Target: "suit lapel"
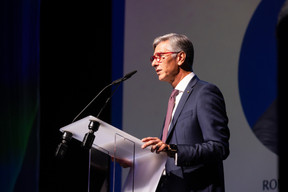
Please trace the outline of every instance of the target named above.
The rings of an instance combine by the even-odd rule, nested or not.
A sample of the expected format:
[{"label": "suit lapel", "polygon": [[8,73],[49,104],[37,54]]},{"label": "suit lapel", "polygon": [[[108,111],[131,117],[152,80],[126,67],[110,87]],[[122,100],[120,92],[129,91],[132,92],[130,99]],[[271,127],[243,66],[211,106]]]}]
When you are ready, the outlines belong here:
[{"label": "suit lapel", "polygon": [[194,85],[196,84],[199,79],[196,75],[190,80],[190,81],[187,86],[180,100],[173,117],[169,131],[167,137],[166,144],[169,139],[170,134],[174,129],[176,123],[186,102],[193,90]]}]

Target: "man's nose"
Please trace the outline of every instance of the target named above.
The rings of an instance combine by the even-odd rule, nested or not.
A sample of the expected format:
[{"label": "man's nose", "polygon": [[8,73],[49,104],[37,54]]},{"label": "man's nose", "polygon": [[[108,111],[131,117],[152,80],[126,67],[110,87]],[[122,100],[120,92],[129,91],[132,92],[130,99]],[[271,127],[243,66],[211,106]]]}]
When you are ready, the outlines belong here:
[{"label": "man's nose", "polygon": [[153,67],[154,67],[158,65],[158,61],[157,63],[156,59],[154,59],[151,64],[152,66]]}]

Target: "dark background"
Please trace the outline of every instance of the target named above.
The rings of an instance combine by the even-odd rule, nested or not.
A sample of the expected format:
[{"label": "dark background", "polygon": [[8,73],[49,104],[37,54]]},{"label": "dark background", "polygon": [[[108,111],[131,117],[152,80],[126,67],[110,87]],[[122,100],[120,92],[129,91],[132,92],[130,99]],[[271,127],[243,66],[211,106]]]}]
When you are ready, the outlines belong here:
[{"label": "dark background", "polygon": [[288,145],[287,140],[288,133],[287,126],[287,117],[288,99],[287,101],[288,95],[287,86],[288,78],[287,74],[288,54],[287,56],[288,50],[288,5],[286,0],[286,5],[284,9],[282,9],[282,13],[279,19],[277,27],[278,63],[278,89],[279,101],[278,105],[279,137],[279,147],[278,145],[279,151],[279,170],[278,168],[279,174],[279,191],[283,192],[288,191],[288,186],[286,182],[287,178],[288,167],[287,162],[288,162],[287,149]]},{"label": "dark background", "polygon": [[[40,95],[41,99],[40,138],[40,191],[87,191],[88,165],[88,152],[84,150],[80,147],[80,142],[73,140],[70,144],[68,153],[64,159],[60,160],[54,157],[55,150],[61,139],[60,128],[71,123],[74,118],[90,101],[104,87],[112,81],[111,74],[111,1],[81,1],[71,0],[67,1],[49,0],[41,0],[40,39]],[[107,89],[78,119],[78,120],[88,115],[92,115],[96,116],[111,91]],[[97,173],[96,175],[102,177],[93,179],[94,187],[101,187],[103,177],[107,177],[107,166],[100,170],[95,166],[92,170]],[[99,117],[106,122],[110,122],[110,105],[108,105]],[[109,165],[109,158],[107,164],[103,166]]]}]

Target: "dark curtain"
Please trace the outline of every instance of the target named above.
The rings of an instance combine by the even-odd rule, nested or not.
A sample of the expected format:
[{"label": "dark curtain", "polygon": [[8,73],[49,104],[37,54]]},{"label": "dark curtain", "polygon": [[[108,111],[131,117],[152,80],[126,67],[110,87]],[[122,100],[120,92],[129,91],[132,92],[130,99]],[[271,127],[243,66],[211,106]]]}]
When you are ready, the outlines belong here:
[{"label": "dark curtain", "polygon": [[[55,153],[57,146],[61,141],[62,133],[58,130],[64,126],[70,124],[75,117],[98,93],[98,92],[112,81],[111,72],[111,0],[105,1],[86,0],[82,1],[72,0],[41,0],[40,52],[40,93],[41,97],[40,150],[40,165],[39,188],[40,192],[54,192],[87,191],[88,185],[88,168],[89,156],[87,152],[81,148],[81,142],[74,139],[70,142],[67,153],[63,159],[59,159],[55,157]],[[91,168],[91,180],[90,191],[100,191],[108,176],[110,158],[101,154],[96,153],[99,161],[93,161],[93,165]],[[89,115],[96,116],[111,93],[110,89],[106,89],[79,117],[78,120]],[[110,102],[101,114],[99,118],[110,124]],[[122,77],[119,76],[114,79]]]},{"label": "dark curtain", "polygon": [[1,75],[1,94],[0,138],[0,191],[30,191],[28,192],[38,191],[39,145],[38,135],[39,131],[39,30],[40,8],[40,0],[2,0],[0,4],[0,59],[1,67],[0,71]]},{"label": "dark curtain", "polygon": [[288,49],[288,35],[287,37],[288,31],[288,0],[286,0],[279,14],[278,20],[277,31],[278,55],[278,83],[279,87],[278,91],[279,99],[278,109],[279,119],[279,152],[280,150],[279,159],[279,182],[282,182],[279,185],[279,191],[284,192],[288,191],[288,187],[285,182],[287,175],[288,170],[287,161],[288,161],[287,150],[288,145],[287,142],[287,137],[288,133],[287,128],[287,112],[288,104],[287,100],[288,96],[287,89],[287,73],[288,55],[287,57]]}]

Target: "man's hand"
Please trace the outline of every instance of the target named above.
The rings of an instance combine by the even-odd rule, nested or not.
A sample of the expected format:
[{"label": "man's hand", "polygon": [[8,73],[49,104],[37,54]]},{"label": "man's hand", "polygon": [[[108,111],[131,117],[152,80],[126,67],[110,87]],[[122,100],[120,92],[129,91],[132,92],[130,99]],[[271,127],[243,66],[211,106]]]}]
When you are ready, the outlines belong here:
[{"label": "man's hand", "polygon": [[155,137],[148,137],[141,139],[143,140],[141,141],[146,143],[141,146],[142,148],[143,149],[149,146],[151,146],[151,152],[157,151],[156,152],[156,153],[165,152],[167,151],[168,145],[160,140],[159,138]]}]

